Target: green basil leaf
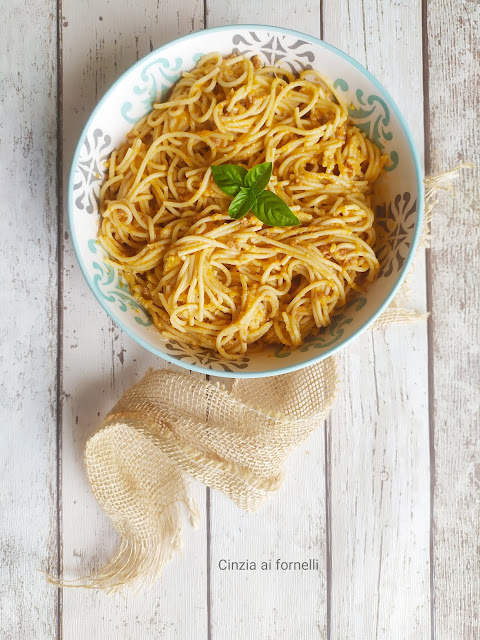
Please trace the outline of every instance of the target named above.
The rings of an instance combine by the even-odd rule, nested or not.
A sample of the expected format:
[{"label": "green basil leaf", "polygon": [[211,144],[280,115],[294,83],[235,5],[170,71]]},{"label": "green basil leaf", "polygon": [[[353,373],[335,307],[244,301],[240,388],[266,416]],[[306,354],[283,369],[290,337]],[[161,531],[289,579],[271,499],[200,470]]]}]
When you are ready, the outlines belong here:
[{"label": "green basil leaf", "polygon": [[242,218],[251,211],[253,206],[255,205],[256,197],[252,190],[241,187],[239,192],[231,203],[228,210],[230,217],[238,220]]},{"label": "green basil leaf", "polygon": [[225,193],[231,196],[236,196],[240,189],[244,184],[244,180],[247,174],[247,170],[243,167],[236,165],[227,164],[225,165],[211,166],[212,174],[214,180],[218,187]]},{"label": "green basil leaf", "polygon": [[271,191],[266,190],[258,196],[252,210],[253,214],[261,221],[270,226],[274,226],[281,227],[299,225],[300,221],[292,212],[282,199]]},{"label": "green basil leaf", "polygon": [[244,180],[244,185],[250,188],[258,195],[262,193],[266,188],[269,182],[272,172],[273,167],[271,162],[257,164],[249,170]]}]

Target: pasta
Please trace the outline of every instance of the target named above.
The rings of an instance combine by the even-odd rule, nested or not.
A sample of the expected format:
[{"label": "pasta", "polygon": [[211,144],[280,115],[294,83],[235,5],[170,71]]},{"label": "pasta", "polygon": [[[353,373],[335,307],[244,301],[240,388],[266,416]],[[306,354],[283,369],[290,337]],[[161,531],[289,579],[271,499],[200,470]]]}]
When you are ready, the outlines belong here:
[{"label": "pasta", "polygon": [[[235,358],[271,343],[295,347],[330,323],[333,315],[344,307],[352,293],[375,279],[380,268],[374,250],[374,216],[371,206],[372,186],[388,159],[349,118],[348,110],[327,78],[313,70],[304,70],[297,76],[280,67],[262,66],[257,58],[212,53],[203,57],[192,71],[184,73],[164,103],[154,104],[154,109],[135,124],[124,144],[112,152],[107,165],[107,177],[100,191],[101,226],[98,239],[108,254],[107,260],[122,271],[135,298],[147,309],[161,333],[182,343],[210,348],[226,358]],[[210,166],[229,163],[249,168],[266,161],[274,164],[268,189],[277,194],[300,220],[300,226],[274,227],[265,225],[251,213],[236,221],[227,214],[232,198],[221,191],[213,180]]]}]

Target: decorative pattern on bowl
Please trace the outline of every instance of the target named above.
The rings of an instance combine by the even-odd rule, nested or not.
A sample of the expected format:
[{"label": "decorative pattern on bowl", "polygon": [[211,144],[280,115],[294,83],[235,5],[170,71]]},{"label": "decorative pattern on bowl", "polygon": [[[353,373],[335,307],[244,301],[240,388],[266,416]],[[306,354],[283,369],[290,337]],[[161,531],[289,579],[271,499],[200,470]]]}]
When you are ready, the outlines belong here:
[{"label": "decorative pattern on bowl", "polygon": [[[231,26],[199,32],[173,42],[152,53],[136,64],[119,79],[97,106],[83,132],[73,162],[69,187],[69,220],[76,252],[85,277],[96,297],[113,320],[143,346],[171,362],[202,372],[230,377],[271,375],[297,369],[328,356],[362,332],[387,305],[404,276],[418,240],[423,206],[423,192],[418,160],[407,128],[396,106],[380,84],[352,59],[329,45],[304,34],[272,27]],[[391,159],[388,171],[379,181],[376,208],[376,223],[380,244],[377,252],[381,266],[379,278],[369,289],[365,296],[357,297],[332,321],[331,325],[297,349],[274,347],[264,352],[249,354],[239,360],[226,360],[206,349],[188,347],[162,337],[153,325],[148,313],[130,294],[128,286],[116,269],[104,262],[104,252],[95,240],[99,224],[98,195],[104,176],[104,162],[137,120],[151,110],[154,101],[160,100],[185,70],[190,70],[205,51],[216,50],[226,54],[236,51],[249,56],[259,55],[265,64],[284,66],[296,72],[313,67],[334,80],[334,85],[350,107],[350,117]]]}]

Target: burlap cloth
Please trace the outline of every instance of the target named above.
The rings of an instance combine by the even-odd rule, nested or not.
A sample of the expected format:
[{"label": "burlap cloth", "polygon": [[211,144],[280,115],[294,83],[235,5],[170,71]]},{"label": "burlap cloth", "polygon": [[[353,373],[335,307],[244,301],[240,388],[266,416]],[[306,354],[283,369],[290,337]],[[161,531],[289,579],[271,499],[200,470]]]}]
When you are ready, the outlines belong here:
[{"label": "burlap cloth", "polygon": [[[187,484],[193,478],[226,494],[242,509],[254,512],[282,483],[284,463],[289,455],[321,425],[331,408],[336,394],[337,378],[335,360],[331,357],[317,364],[293,373],[268,378],[235,380],[231,391],[193,375],[165,370],[149,372],[142,381],[126,392],[107,416],[101,429],[87,443],[85,454],[86,471],[93,493],[118,530],[121,540],[115,555],[106,566],[85,578],[69,582],[49,576],[49,580],[58,586],[80,586],[115,591],[130,583],[138,583],[147,578],[153,579],[181,545],[181,504],[186,505],[194,525],[199,514],[188,497]],[[426,179],[426,213],[421,245],[426,247],[428,240],[428,226],[437,189],[451,189],[450,183],[461,167],[441,175]],[[409,283],[405,283],[397,297],[374,326],[407,323],[424,315],[402,307],[399,301],[406,296]]]}]

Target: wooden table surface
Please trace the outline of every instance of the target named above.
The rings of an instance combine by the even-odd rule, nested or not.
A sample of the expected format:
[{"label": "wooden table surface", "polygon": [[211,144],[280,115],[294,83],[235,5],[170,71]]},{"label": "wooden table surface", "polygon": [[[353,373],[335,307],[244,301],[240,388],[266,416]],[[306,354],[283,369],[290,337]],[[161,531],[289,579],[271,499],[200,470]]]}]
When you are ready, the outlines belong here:
[{"label": "wooden table surface", "polygon": [[[11,0],[3,6],[0,27],[2,54],[0,139],[1,167],[0,232],[5,241],[0,256],[2,273],[0,355],[4,377],[0,405],[0,639],[128,640],[149,639],[210,640],[373,640],[475,640],[480,638],[479,264],[478,169],[461,174],[455,196],[440,194],[432,225],[431,249],[419,256],[411,282],[413,308],[431,311],[430,320],[366,333],[338,357],[342,385],[331,417],[289,462],[283,487],[258,514],[244,514],[223,495],[196,485],[192,491],[203,515],[199,530],[184,526],[184,550],[170,563],[156,583],[142,592],[111,596],[96,591],[52,588],[38,569],[78,578],[102,564],[113,551],[118,537],[89,490],[82,463],[84,445],[118,397],[149,368],[166,365],[133,342],[109,320],[87,288],[74,255],[65,214],[67,176],[75,144],[91,110],[112,82],[137,59],[172,39],[203,28],[232,23],[263,23],[293,28],[323,38],[365,64],[394,97],[409,123],[427,174],[444,171],[467,159],[480,163],[480,3],[475,0]],[[318,570],[304,572],[221,571],[219,560],[277,560],[318,562]]]}]

